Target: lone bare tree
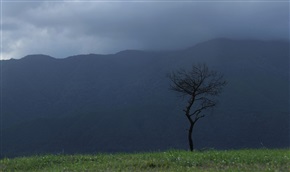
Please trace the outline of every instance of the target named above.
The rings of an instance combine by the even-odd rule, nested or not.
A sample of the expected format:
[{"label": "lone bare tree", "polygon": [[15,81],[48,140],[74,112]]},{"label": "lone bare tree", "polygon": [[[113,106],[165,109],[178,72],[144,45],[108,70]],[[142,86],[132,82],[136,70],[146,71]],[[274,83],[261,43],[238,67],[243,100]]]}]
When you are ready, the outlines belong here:
[{"label": "lone bare tree", "polygon": [[205,116],[205,114],[201,112],[207,109],[216,106],[217,102],[215,99],[221,92],[223,88],[227,83],[223,78],[222,74],[215,71],[209,70],[205,64],[200,65],[193,65],[191,70],[187,71],[183,69],[178,70],[174,72],[171,72],[168,76],[172,82],[171,86],[171,90],[181,93],[183,97],[188,97],[187,105],[184,110],[186,116],[190,124],[188,131],[188,139],[190,150],[192,152],[194,148],[193,144],[192,135],[193,128],[197,121]]}]

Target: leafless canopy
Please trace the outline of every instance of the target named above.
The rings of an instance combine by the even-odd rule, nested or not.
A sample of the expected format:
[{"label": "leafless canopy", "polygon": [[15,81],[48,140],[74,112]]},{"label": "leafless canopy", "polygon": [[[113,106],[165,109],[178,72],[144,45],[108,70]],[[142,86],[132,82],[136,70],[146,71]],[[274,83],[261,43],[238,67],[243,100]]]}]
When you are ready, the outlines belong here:
[{"label": "leafless canopy", "polygon": [[222,88],[226,83],[227,82],[223,80],[223,75],[222,75],[215,71],[210,71],[207,66],[205,64],[201,65],[196,65],[198,66],[193,65],[191,70],[189,71],[182,69],[179,70],[170,74],[169,77],[173,83],[171,86],[171,89],[178,92],[182,93],[186,95],[196,95],[194,96],[203,95],[209,95],[213,96],[218,94],[221,92]]}]

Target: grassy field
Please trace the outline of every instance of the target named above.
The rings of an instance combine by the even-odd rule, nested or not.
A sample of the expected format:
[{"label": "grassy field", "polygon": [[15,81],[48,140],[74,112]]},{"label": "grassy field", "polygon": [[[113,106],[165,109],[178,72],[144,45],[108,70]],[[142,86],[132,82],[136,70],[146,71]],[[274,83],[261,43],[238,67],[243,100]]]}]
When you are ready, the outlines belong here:
[{"label": "grassy field", "polygon": [[250,150],[240,150],[218,151],[215,150],[191,152],[175,150],[162,152],[142,153],[126,154],[107,154],[85,155],[49,155],[26,157],[22,157],[10,159],[6,158],[0,160],[0,171],[49,171],[53,172],[58,171],[167,171],[178,171],[182,172],[187,171],[286,171],[290,171],[290,149],[254,149]]}]

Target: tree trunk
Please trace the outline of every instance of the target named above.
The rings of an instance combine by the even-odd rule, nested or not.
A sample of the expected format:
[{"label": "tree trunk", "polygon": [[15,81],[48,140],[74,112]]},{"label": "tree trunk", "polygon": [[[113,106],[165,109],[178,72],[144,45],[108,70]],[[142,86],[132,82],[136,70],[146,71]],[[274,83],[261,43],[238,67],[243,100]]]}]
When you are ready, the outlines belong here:
[{"label": "tree trunk", "polygon": [[192,134],[194,123],[192,123],[191,122],[190,127],[188,131],[188,139],[189,143],[190,151],[193,151],[194,147],[193,145]]}]

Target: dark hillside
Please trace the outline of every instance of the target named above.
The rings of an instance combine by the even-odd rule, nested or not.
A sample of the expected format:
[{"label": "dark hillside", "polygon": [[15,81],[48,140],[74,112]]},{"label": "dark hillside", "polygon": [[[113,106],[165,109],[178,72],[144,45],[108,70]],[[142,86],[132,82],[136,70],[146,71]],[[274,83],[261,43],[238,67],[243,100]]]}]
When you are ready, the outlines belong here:
[{"label": "dark hillside", "polygon": [[2,79],[1,88],[3,93],[2,98],[3,136],[1,140],[3,144],[3,156],[11,156],[43,152],[55,153],[64,151],[69,153],[162,150],[172,148],[187,148],[186,134],[187,122],[182,111],[184,104],[183,100],[174,93],[169,90],[169,79],[165,76],[168,72],[183,67],[188,68],[193,63],[205,62],[213,69],[223,72],[229,83],[220,99],[219,106],[213,111],[208,111],[211,115],[201,120],[197,125],[194,132],[194,138],[197,148],[207,147],[221,149],[266,147],[271,148],[289,147],[289,42],[277,41],[235,40],[215,39],[183,50],[171,52],[153,52],[129,50],[109,55],[97,55],[93,54],[72,56],[64,59],[56,59],[43,55],[34,55],[15,60],[2,61]]}]

